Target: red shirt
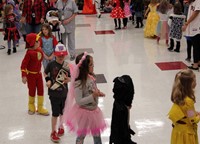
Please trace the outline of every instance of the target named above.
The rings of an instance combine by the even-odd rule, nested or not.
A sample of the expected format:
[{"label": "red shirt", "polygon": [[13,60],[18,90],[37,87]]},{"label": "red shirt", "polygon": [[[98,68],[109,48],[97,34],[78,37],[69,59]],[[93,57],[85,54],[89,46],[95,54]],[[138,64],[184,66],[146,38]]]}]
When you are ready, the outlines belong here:
[{"label": "red shirt", "polygon": [[22,62],[21,67],[22,77],[27,76],[28,73],[36,74],[40,72],[41,70],[41,63],[43,59],[43,54],[41,49],[40,47],[36,49],[28,49]]},{"label": "red shirt", "polygon": [[32,8],[33,6],[33,10],[35,14],[35,23],[38,24],[40,23],[41,18],[45,18],[45,16],[46,10],[45,5],[43,0],[34,0],[34,3],[32,7],[32,0],[24,0],[24,6],[22,12],[22,16],[25,17],[26,17],[26,22],[30,24],[32,23]]}]

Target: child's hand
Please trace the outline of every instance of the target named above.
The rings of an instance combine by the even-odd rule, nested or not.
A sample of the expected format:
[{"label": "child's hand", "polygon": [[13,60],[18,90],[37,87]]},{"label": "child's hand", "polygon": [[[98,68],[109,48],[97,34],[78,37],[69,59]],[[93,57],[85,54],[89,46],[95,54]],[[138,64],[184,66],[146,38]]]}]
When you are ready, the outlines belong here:
[{"label": "child's hand", "polygon": [[65,84],[71,81],[70,77],[67,76],[65,77],[64,78],[63,84],[64,82]]},{"label": "child's hand", "polygon": [[99,91],[99,96],[104,97],[105,95],[103,92]]},{"label": "child's hand", "polygon": [[51,86],[51,81],[50,80],[46,82],[46,85],[49,89]]},{"label": "child's hand", "polygon": [[97,88],[94,92],[93,90],[93,95],[94,99],[96,97],[104,97],[106,95],[99,90]]},{"label": "child's hand", "polygon": [[185,25],[182,26],[182,31],[185,31],[187,27],[186,23]]},{"label": "child's hand", "polygon": [[25,85],[27,81],[27,77],[22,77],[22,81]]}]

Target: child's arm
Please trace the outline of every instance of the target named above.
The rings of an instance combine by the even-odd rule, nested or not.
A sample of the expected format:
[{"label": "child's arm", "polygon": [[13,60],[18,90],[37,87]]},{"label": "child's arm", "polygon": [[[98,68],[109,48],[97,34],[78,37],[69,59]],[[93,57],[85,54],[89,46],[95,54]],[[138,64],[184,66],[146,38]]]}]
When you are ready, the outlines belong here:
[{"label": "child's arm", "polygon": [[21,69],[22,81],[25,85],[27,81],[27,66],[30,60],[30,56],[28,52],[28,50],[22,62],[21,67]]},{"label": "child's arm", "polygon": [[95,93],[88,95],[90,96],[83,97],[83,91],[81,87],[75,87],[75,93],[76,97],[75,98],[76,102],[79,106],[83,106],[90,103],[94,103],[95,101],[94,97],[96,96]]},{"label": "child's arm", "polygon": [[45,78],[46,82],[46,86],[49,88],[50,88],[52,84],[52,80],[51,79],[48,75],[50,71],[50,68],[49,63],[44,71],[44,74],[43,74]]},{"label": "child's arm", "polygon": [[144,18],[145,16],[146,18],[150,10],[149,6],[146,11],[145,12]]}]

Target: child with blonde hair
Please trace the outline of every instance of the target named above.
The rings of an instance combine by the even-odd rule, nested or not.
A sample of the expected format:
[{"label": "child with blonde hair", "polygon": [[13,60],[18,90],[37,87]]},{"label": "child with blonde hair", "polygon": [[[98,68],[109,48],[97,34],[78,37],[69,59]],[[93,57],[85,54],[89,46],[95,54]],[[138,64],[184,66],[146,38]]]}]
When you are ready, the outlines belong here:
[{"label": "child with blonde hair", "polygon": [[171,95],[171,100],[173,104],[168,114],[169,118],[172,122],[172,128],[173,126],[171,137],[171,144],[196,144],[198,143],[197,124],[200,120],[200,114],[195,110],[195,106],[194,105],[196,101],[196,96],[195,98],[194,90],[196,86],[196,77],[193,71],[189,69],[185,69],[178,72],[175,77]]},{"label": "child with blonde hair", "polygon": [[144,30],[144,35],[145,37],[154,38],[156,37],[156,28],[159,20],[159,16],[156,10],[157,10],[157,6],[159,5],[157,2],[157,0],[151,0],[145,13],[145,17],[147,17],[146,24]]}]

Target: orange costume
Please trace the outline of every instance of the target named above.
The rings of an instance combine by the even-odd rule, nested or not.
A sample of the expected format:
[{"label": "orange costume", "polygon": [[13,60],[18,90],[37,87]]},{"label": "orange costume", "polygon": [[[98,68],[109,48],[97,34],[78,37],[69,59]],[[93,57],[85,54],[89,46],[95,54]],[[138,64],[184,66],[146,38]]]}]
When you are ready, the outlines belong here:
[{"label": "orange costume", "polygon": [[93,0],[84,0],[84,4],[82,13],[85,14],[96,14],[95,6]]}]

